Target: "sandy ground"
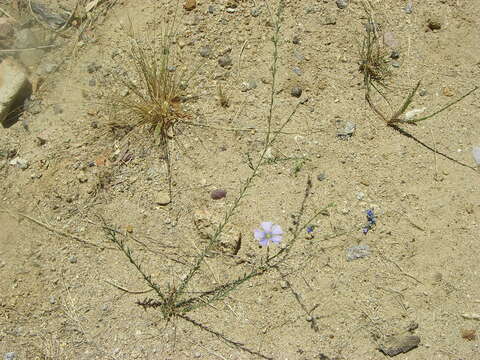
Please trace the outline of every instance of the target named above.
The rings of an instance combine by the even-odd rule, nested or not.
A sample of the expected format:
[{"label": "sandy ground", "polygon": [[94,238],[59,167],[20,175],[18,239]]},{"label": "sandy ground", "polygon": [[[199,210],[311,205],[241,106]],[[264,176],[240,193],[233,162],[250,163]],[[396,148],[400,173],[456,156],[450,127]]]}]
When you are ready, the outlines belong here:
[{"label": "sandy ground", "polygon": [[[353,1],[343,10],[333,1],[287,1],[282,24],[273,124],[277,129],[299,103],[297,111],[272,148],[271,157],[240,204],[223,237],[225,248],[211,255],[188,290],[192,295],[241,276],[267,252],[258,246],[252,234],[262,221],[273,221],[286,231],[283,242],[290,242],[289,230],[302,202],[308,177],[312,179],[313,189],[307,201],[304,219],[332,203],[336,203],[313,222],[313,234],[301,234],[290,257],[281,267],[240,286],[225,299],[187,314],[205,329],[177,317],[166,323],[156,309],[145,310],[134,302],[154,296],[125,256],[106,237],[101,221],[118,230],[145,269],[162,287],[178,285],[191,267],[195,257],[206,244],[195,222],[203,222],[209,232],[230,208],[251,171],[247,158],[257,159],[263,148],[270,99],[273,25],[263,1],[201,1],[189,12],[178,3],[176,71],[192,72],[201,63],[187,91],[183,109],[192,125],[180,124],[170,145],[173,200],[166,206],[158,205],[158,197],[168,191],[168,174],[162,154],[147,128],[137,128],[126,136],[108,125],[118,117],[106,104],[113,90],[111,74],[130,73],[125,26],[131,20],[141,38],[154,39],[163,15],[173,16],[161,2],[151,0],[98,5],[95,18],[77,43],[78,29],[72,28],[53,41],[60,46],[39,54],[21,55],[43,83],[34,96],[34,104],[16,125],[0,131],[0,355],[26,359],[321,359],[377,360],[387,358],[378,348],[393,335],[411,334],[420,337],[420,345],[396,359],[480,359],[477,320],[461,316],[480,314],[479,272],[480,180],[472,155],[472,147],[480,145],[480,100],[477,92],[434,118],[415,125],[400,126],[414,137],[409,137],[388,126],[371,111],[364,98],[363,76],[359,71],[359,53],[367,17],[360,1]],[[413,1],[413,13],[405,13],[405,0],[372,1],[381,32],[393,34],[400,57],[393,65],[388,92],[394,109],[419,79],[423,96],[416,96],[411,108],[425,108],[428,114],[472,89],[480,80],[480,2],[457,0]],[[368,244],[371,253],[366,257],[347,262],[347,248]],[[336,134],[348,120],[357,126],[353,136],[341,140]],[[374,209],[378,224],[364,236],[367,209]],[[53,10],[74,9],[75,1],[45,1]],[[218,101],[218,83],[226,90],[231,106],[224,109]],[[33,21],[32,29],[41,40],[53,35]],[[29,161],[25,171],[9,163],[15,156]],[[227,190],[227,197],[214,201],[209,193],[217,188]],[[242,241],[238,257],[232,256],[230,247],[241,235]],[[230,67],[219,66],[218,58],[227,53],[233,61]],[[0,7],[14,17],[19,16],[8,2],[0,1]],[[435,18],[442,28],[432,31],[426,25]],[[303,90],[299,99],[290,95],[293,86]],[[199,54],[204,46],[212,51],[206,58]],[[237,343],[233,345],[205,328]]]}]

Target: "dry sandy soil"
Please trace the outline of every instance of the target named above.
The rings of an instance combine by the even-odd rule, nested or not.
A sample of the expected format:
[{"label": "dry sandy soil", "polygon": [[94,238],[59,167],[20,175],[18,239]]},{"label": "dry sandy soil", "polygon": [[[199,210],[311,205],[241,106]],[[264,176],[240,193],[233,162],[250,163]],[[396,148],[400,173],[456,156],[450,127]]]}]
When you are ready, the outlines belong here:
[{"label": "dry sandy soil", "polygon": [[[470,150],[480,143],[480,100],[477,92],[439,115],[416,126],[402,125],[411,138],[386,125],[368,106],[359,65],[359,50],[368,20],[360,1],[354,0],[343,10],[332,0],[286,1],[281,32],[273,124],[277,129],[300,101],[299,108],[272,148],[270,158],[242,200],[223,237],[224,247],[211,254],[187,290],[193,295],[240,276],[265,256],[252,234],[262,221],[272,220],[285,230],[284,245],[291,240],[292,215],[299,212],[308,176],[314,184],[307,201],[304,220],[330,203],[336,203],[310,224],[315,226],[313,234],[302,233],[288,259],[279,268],[242,285],[224,299],[187,314],[205,329],[177,317],[166,323],[157,309],[144,309],[134,303],[154,295],[127,259],[104,234],[102,219],[117,230],[146,270],[163,288],[179,284],[206,243],[201,235],[215,226],[237,198],[241,185],[251,172],[247,158],[257,159],[263,147],[271,88],[272,22],[264,1],[202,1],[190,12],[177,4],[177,71],[192,71],[201,64],[185,93],[182,106],[191,124],[180,123],[169,147],[173,196],[169,205],[158,205],[158,198],[168,190],[168,174],[162,153],[147,128],[136,128],[130,133],[109,125],[122,115],[112,113],[106,103],[114,90],[111,74],[130,73],[125,26],[131,20],[140,37],[154,40],[164,15],[172,19],[175,2],[166,7],[157,0],[103,2],[91,11],[95,16],[78,41],[78,21],[58,35],[33,20],[29,25],[42,41],[53,41],[57,48],[19,56],[42,81],[31,106],[16,125],[0,131],[0,357],[22,359],[323,359],[377,360],[387,358],[378,348],[393,335],[412,334],[421,338],[419,346],[396,359],[480,359],[478,333],[480,321],[462,316],[480,314],[479,252],[480,216],[480,177]],[[419,79],[423,96],[416,96],[411,108],[426,108],[429,114],[480,83],[480,1],[457,0],[413,1],[413,12],[406,13],[404,0],[373,1],[379,32],[393,34],[400,59],[391,62],[388,94],[395,108]],[[347,262],[347,248],[368,244],[369,256]],[[75,0],[44,0],[53,12],[74,8]],[[18,15],[10,1],[0,1],[0,7],[18,20],[32,19],[28,10]],[[356,124],[354,135],[343,140],[335,136],[346,120]],[[378,225],[363,235],[367,209],[374,209]],[[223,108],[218,101],[218,83],[227,91],[231,107]],[[10,164],[16,156],[28,161],[27,170]],[[233,64],[222,68],[217,58],[228,53]],[[227,197],[214,201],[211,190],[226,189]],[[230,246],[241,233],[242,243],[235,257]],[[436,18],[442,28],[431,31],[426,24]],[[303,88],[299,99],[291,95],[292,87]],[[238,343],[234,346],[205,328]],[[211,54],[199,55],[204,46],[210,47]],[[244,82],[257,85],[246,90]]]}]

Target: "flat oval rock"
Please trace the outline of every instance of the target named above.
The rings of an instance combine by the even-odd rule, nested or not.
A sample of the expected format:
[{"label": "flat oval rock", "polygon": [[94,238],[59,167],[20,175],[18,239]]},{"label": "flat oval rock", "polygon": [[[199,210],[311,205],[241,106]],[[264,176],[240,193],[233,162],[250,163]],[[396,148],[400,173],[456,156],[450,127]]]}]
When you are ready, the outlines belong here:
[{"label": "flat oval rock", "polygon": [[401,335],[395,336],[390,338],[383,344],[379,346],[379,350],[386,355],[391,356],[395,356],[402,353],[405,353],[419,346],[420,340],[419,336],[407,335]]},{"label": "flat oval rock", "polygon": [[211,194],[210,193],[212,199],[217,200],[225,197],[227,193],[227,191],[223,189],[216,189],[212,191]]}]

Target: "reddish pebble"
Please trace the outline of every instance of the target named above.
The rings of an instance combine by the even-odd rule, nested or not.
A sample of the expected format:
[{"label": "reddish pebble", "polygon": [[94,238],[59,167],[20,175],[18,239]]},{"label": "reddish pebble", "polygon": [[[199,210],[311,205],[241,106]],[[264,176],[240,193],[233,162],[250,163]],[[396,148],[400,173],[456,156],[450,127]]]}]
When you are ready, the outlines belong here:
[{"label": "reddish pebble", "polygon": [[217,200],[225,197],[227,193],[226,190],[220,189],[216,189],[211,192],[211,194],[210,194],[212,199]]}]

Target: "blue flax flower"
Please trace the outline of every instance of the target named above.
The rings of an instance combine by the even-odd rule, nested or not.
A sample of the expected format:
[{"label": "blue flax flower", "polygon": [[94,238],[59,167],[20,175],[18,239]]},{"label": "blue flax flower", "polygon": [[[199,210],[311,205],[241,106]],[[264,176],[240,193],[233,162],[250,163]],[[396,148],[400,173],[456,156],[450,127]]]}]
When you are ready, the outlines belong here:
[{"label": "blue flax flower", "polygon": [[367,223],[365,227],[362,230],[365,235],[367,234],[369,230],[373,228],[376,224],[376,217],[374,213],[373,209],[368,209],[366,212],[367,219]]},{"label": "blue flax flower", "polygon": [[280,243],[282,239],[283,232],[280,226],[272,223],[273,222],[262,222],[259,229],[254,230],[254,236],[257,241],[258,239],[260,246],[268,246],[272,242],[276,244]]},{"label": "blue flax flower", "polygon": [[309,235],[310,234],[314,231],[314,227],[313,225],[309,225],[308,227],[307,225],[306,231]]}]

